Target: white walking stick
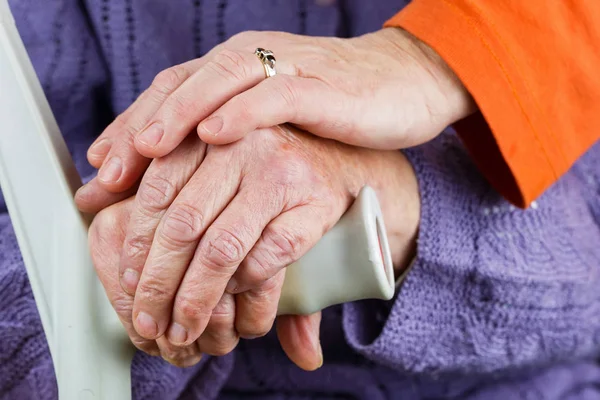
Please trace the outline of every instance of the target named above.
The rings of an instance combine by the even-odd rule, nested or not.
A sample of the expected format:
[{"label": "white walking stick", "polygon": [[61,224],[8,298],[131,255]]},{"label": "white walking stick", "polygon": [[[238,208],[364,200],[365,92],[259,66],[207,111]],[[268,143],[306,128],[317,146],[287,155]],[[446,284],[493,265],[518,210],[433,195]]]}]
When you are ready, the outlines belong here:
[{"label": "white walking stick", "polygon": [[[8,207],[52,356],[61,399],[93,399],[114,400],[131,398],[130,366],[134,351],[95,274],[87,246],[88,223],[75,207],[73,195],[81,182],[15,26],[6,0],[0,1],[0,184]],[[351,208],[331,231],[327,233],[315,247],[298,262],[288,267],[278,314],[304,314],[314,312],[330,305],[366,298],[391,299],[394,287],[391,259],[381,212],[374,191],[365,186]]]},{"label": "white walking stick", "polygon": [[131,398],[130,365],[133,353],[122,327],[95,275],[87,245],[87,224],[75,206],[72,196],[81,182],[14,24],[6,0],[1,0],[0,8],[0,182],[14,227],[52,356],[61,399],[108,399]]}]

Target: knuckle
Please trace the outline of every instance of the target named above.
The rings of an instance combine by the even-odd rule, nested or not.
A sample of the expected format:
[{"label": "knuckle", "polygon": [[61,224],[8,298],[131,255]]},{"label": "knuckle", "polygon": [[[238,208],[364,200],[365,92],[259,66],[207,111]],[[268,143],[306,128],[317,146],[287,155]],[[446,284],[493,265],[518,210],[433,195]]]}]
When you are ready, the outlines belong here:
[{"label": "knuckle", "polygon": [[222,272],[227,272],[231,268],[237,267],[246,253],[246,246],[242,240],[230,231],[222,229],[212,238],[208,240],[204,254],[204,258],[209,268],[213,267],[221,270],[226,269]]},{"label": "knuckle", "polygon": [[264,251],[268,253],[273,260],[295,260],[299,257],[301,250],[307,246],[307,238],[303,235],[296,231],[287,227],[280,226],[274,227],[268,225],[263,234],[264,246]]},{"label": "knuckle", "polygon": [[167,208],[174,200],[176,192],[176,188],[168,179],[161,177],[159,173],[147,173],[145,176],[137,195],[141,207],[153,212],[161,211]]},{"label": "knuckle", "polygon": [[224,49],[217,53],[214,59],[207,63],[207,67],[217,74],[219,76],[229,81],[243,81],[250,75],[248,66],[246,64],[244,55],[235,50]]},{"label": "knuckle", "polygon": [[241,337],[245,337],[252,338],[262,337],[268,334],[270,330],[272,325],[272,321],[265,322],[262,318],[260,320],[251,318],[247,320],[242,324],[238,324],[237,329]]},{"label": "knuckle", "polygon": [[200,355],[190,354],[187,350],[175,348],[166,350],[162,349],[161,352],[162,356],[166,361],[175,366],[181,368],[189,367],[194,365],[200,361],[201,357]]},{"label": "knuckle", "polygon": [[314,167],[309,160],[302,156],[297,154],[292,154],[288,151],[284,150],[280,154],[271,158],[268,162],[268,166],[265,174],[268,178],[267,190],[269,191],[269,195],[275,197],[286,197],[287,193],[296,191],[300,185],[314,184],[319,177],[315,176],[315,171]]},{"label": "knuckle", "polygon": [[103,222],[100,221],[100,217],[101,213],[94,218],[94,219],[89,228],[88,233],[88,241],[90,249],[93,250],[97,248],[100,245],[103,232],[102,226]]},{"label": "knuckle", "polygon": [[295,85],[294,81],[291,76],[285,75],[278,75],[279,87],[278,93],[287,108],[293,110],[298,102],[299,93],[299,89]]},{"label": "knuckle", "polygon": [[120,296],[111,302],[114,310],[119,316],[125,320],[131,319],[132,311],[132,301],[131,297],[127,298],[124,296]]},{"label": "knuckle", "polygon": [[256,114],[253,110],[253,103],[249,101],[248,96],[235,96],[230,102],[229,107],[235,111],[231,114],[235,116],[237,121],[252,121],[256,120]]},{"label": "knuckle", "polygon": [[123,127],[127,126],[127,121],[129,120],[129,116],[131,112],[128,109],[127,111],[116,116],[114,121],[113,121],[112,125],[116,130],[120,131],[124,128]]},{"label": "knuckle", "polygon": [[89,240],[91,245],[102,244],[108,236],[115,230],[116,226],[116,219],[112,212],[110,208],[101,211],[95,216],[89,230]]},{"label": "knuckle", "polygon": [[298,61],[294,66],[295,71],[295,75],[299,77],[310,78],[321,75],[323,74],[318,70],[322,70],[322,65],[331,65],[331,56],[329,52],[317,51],[313,51],[310,55]]},{"label": "knuckle", "polygon": [[172,293],[164,286],[162,280],[157,277],[149,276],[145,279],[141,280],[136,292],[136,302],[139,298],[141,302],[149,304],[156,304],[169,302],[172,297]]},{"label": "knuckle", "polygon": [[162,111],[168,118],[186,120],[197,113],[199,106],[200,101],[196,99],[177,94],[174,94],[168,98],[164,105],[164,110]]},{"label": "knuckle", "polygon": [[217,304],[212,311],[211,321],[209,321],[209,325],[216,323],[220,324],[223,321],[230,321],[229,324],[235,319],[235,309],[236,305],[234,296],[229,294],[225,293],[221,299]]},{"label": "knuckle", "polygon": [[166,354],[163,358],[167,361],[172,365],[178,368],[183,368],[185,365],[184,357],[177,355]]},{"label": "knuckle", "polygon": [[210,311],[210,307],[205,304],[198,298],[187,296],[178,295],[176,299],[175,304],[175,310],[179,313],[187,320],[195,321],[199,321],[207,317]]},{"label": "knuckle", "polygon": [[301,183],[298,168],[295,167],[295,162],[292,157],[289,159],[286,165],[283,157],[272,160],[268,164],[268,170],[264,173],[268,176],[269,182],[265,190],[268,190],[268,194],[274,198],[287,198],[287,194],[294,189],[298,183]]},{"label": "knuckle", "polygon": [[172,245],[177,248],[197,241],[201,235],[203,218],[201,211],[191,204],[179,203],[170,209],[167,214],[161,232],[161,236],[168,245]]},{"label": "knuckle", "polygon": [[221,337],[221,333],[226,333],[234,331],[235,318],[233,313],[225,315],[226,314],[215,315],[213,310],[209,323],[207,327],[207,331],[214,333],[217,337]]},{"label": "knuckle", "polygon": [[135,347],[141,351],[150,355],[156,356],[158,352],[158,351],[154,342],[130,336],[130,339],[132,343]]},{"label": "knuckle", "polygon": [[212,314],[204,334],[201,339],[201,346],[203,351],[215,356],[220,356],[228,354],[236,347],[239,340],[239,336],[235,330],[235,318],[234,311],[235,305],[232,301],[232,307],[223,307],[230,309],[230,312],[225,312],[224,308],[219,314],[216,310],[219,306],[216,307]]},{"label": "knuckle", "polygon": [[273,267],[276,261],[273,257],[271,253],[267,253],[263,251],[253,251],[247,258],[245,262],[247,267],[240,271],[240,281],[252,288],[256,287],[270,279],[273,274]]},{"label": "knuckle", "polygon": [[[226,42],[234,47],[243,47],[248,44],[259,42],[259,40],[257,40],[262,33],[258,31],[246,31],[235,34]],[[233,45],[238,45],[234,46]]]},{"label": "knuckle", "polygon": [[239,341],[226,340],[228,341],[222,340],[216,340],[211,346],[206,349],[206,353],[212,356],[216,356],[218,357],[227,355],[235,349]]},{"label": "knuckle", "polygon": [[88,243],[91,257],[96,271],[105,273],[109,267],[110,269],[114,262],[115,252],[118,252],[123,243],[124,239],[123,224],[119,224],[119,220],[118,215],[112,212],[112,209],[108,208],[97,214],[88,231]]},{"label": "knuckle", "polygon": [[216,314],[214,310],[213,311],[207,326],[207,332],[211,333],[216,337],[221,337],[230,332],[234,332],[235,328],[235,316],[234,312]]},{"label": "knuckle", "polygon": [[157,92],[164,95],[168,95],[178,87],[188,76],[184,68],[180,66],[173,66],[175,67],[168,68],[158,73],[154,79],[151,86]]},{"label": "knuckle", "polygon": [[121,114],[116,117],[115,123],[119,133],[118,136],[118,141],[123,145],[133,148],[134,143],[134,139],[139,127],[134,126],[131,116],[125,116]]},{"label": "knuckle", "polygon": [[127,238],[127,239],[124,245],[124,252],[125,256],[131,259],[138,257],[140,255],[145,254],[150,247],[152,242],[152,238],[145,236],[141,235],[138,235]]},{"label": "knuckle", "polygon": [[241,313],[241,318],[236,319],[236,329],[242,337],[258,337],[266,335],[271,329],[275,320],[277,311],[277,306],[279,298],[279,291],[273,289],[280,285],[283,280],[275,279],[271,279],[260,288],[243,294],[245,302],[243,307],[245,312]]}]

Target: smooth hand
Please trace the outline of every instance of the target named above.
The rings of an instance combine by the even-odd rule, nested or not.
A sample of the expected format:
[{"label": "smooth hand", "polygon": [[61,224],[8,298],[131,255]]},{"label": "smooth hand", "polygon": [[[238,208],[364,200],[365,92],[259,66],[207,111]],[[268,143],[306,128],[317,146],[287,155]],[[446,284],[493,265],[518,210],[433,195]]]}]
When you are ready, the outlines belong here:
[{"label": "smooth hand", "polygon": [[[137,181],[149,163],[148,158],[162,157],[175,149],[189,133],[196,130],[203,141],[210,144],[230,143],[260,128],[266,128],[289,122],[310,133],[354,145],[382,149],[398,149],[426,142],[449,125],[476,110],[472,98],[454,74],[433,50],[408,33],[398,28],[388,28],[374,33],[350,39],[308,37],[276,32],[248,32],[240,34],[215,48],[203,57],[168,69],[159,74],[149,89],[104,132],[90,149],[88,157],[93,166],[100,168],[97,194],[100,198],[108,192],[121,192]],[[275,52],[277,76],[266,79],[263,65],[254,53],[256,47],[264,47]],[[93,211],[100,207],[100,202],[86,205]]]},{"label": "smooth hand", "polygon": [[[150,353],[160,352],[164,358],[179,365],[194,364],[202,353],[220,355],[232,351],[240,337],[253,338],[267,334],[274,321],[286,266],[300,258],[334,225],[352,202],[362,186],[369,184],[377,191],[386,221],[394,265],[402,269],[413,251],[419,215],[419,201],[415,175],[401,152],[369,150],[315,137],[286,127],[275,127],[257,131],[228,146],[208,146],[192,134],[168,156],[153,161],[144,176],[135,197],[105,209],[95,219],[91,230],[90,245],[98,273],[134,344]],[[287,316],[278,321],[279,338],[288,356],[302,368],[313,369],[319,366],[321,357],[318,336],[319,314],[307,317]],[[77,196],[80,204],[90,200],[84,191]]]}]

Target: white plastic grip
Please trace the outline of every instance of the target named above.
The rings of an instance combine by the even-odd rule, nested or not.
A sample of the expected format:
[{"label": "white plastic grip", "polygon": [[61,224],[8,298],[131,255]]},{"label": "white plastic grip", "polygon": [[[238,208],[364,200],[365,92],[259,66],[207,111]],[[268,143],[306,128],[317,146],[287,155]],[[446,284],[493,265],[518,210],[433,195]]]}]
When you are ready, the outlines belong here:
[{"label": "white plastic grip", "polygon": [[353,204],[332,229],[327,232],[314,247],[298,261],[286,268],[286,274],[278,309],[278,314],[310,314],[329,306],[362,299],[379,299],[388,300],[393,297],[395,289],[394,274],[391,255],[382,214],[375,191],[368,186],[364,186]]},{"label": "white plastic grip", "polygon": [[[0,184],[8,207],[53,359],[61,400],[86,399],[126,400],[131,398],[130,367],[133,349],[95,274],[87,246],[87,222],[74,205],[73,195],[81,182],[15,26],[6,0],[0,0],[0,151]],[[309,314],[331,305],[367,298],[390,299],[394,293],[393,269],[382,215],[374,190],[364,187],[353,205],[319,243],[297,262],[287,267],[278,314]]]}]

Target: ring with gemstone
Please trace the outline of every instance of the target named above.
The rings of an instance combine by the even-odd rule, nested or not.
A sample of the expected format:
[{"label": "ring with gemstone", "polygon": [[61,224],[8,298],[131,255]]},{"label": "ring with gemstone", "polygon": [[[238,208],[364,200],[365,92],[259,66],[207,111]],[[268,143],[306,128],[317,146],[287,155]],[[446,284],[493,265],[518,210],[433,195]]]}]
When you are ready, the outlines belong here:
[{"label": "ring with gemstone", "polygon": [[263,65],[265,72],[266,78],[272,77],[276,75],[276,68],[275,70],[276,61],[275,57],[272,51],[261,48],[257,48],[254,54],[259,58]]}]

